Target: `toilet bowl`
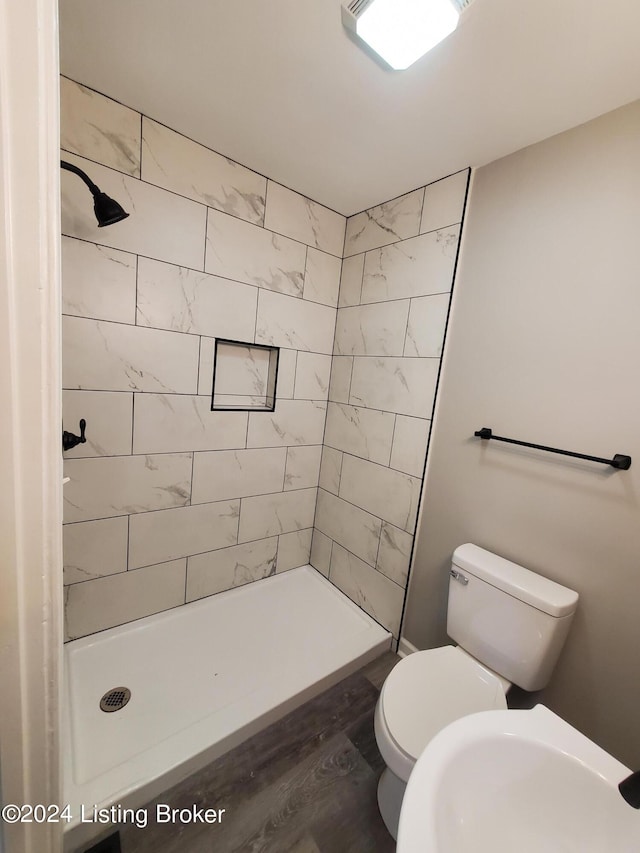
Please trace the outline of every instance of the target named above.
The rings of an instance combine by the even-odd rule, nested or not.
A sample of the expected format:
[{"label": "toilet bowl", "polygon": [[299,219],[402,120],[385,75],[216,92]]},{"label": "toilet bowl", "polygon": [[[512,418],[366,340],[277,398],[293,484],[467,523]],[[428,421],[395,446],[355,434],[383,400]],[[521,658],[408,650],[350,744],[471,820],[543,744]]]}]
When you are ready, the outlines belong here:
[{"label": "toilet bowl", "polygon": [[378,803],[382,817],[391,835],[396,839],[401,805],[407,781],[418,758],[432,738],[443,728],[461,717],[481,711],[507,709],[506,693],[513,682],[527,690],[537,690],[546,684],[565,640],[578,600],[577,593],[470,543],[455,550],[451,569],[447,625],[448,636],[460,643],[414,653],[402,659],[389,674],[383,685],[375,711],[374,728],[379,750],[387,766],[378,784]]},{"label": "toilet bowl", "polygon": [[409,776],[419,756],[433,736],[450,723],[469,714],[485,710],[503,710],[507,708],[506,691],[510,685],[476,661],[459,647],[445,646],[440,648],[415,653],[406,657],[396,665],[385,682],[375,710],[374,725],[376,738],[380,752],[387,766],[380,780],[378,788],[378,802],[381,814],[389,832],[396,838],[401,803]]}]

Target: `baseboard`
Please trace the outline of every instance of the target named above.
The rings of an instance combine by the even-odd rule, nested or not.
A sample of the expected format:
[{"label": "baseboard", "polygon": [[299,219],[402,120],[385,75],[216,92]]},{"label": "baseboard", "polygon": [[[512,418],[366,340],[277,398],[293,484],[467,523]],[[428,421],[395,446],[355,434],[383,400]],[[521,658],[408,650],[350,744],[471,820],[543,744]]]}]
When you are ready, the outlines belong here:
[{"label": "baseboard", "polygon": [[401,637],[398,646],[397,652],[399,656],[403,658],[410,654],[412,654],[419,651],[419,649],[403,637]]}]

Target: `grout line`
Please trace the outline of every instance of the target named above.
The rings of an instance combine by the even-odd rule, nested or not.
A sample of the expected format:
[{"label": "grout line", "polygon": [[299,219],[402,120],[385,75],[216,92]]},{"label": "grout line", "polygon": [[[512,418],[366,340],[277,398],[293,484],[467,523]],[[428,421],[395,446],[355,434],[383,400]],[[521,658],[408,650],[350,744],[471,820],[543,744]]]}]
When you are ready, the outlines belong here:
[{"label": "grout line", "polygon": [[195,451],[191,451],[192,460],[191,471],[190,487],[189,492],[189,502],[186,506],[193,506],[192,500],[193,494],[193,481],[194,471],[195,455]]},{"label": "grout line", "polygon": [[[334,400],[324,398],[278,398],[284,403],[306,403],[313,402],[328,407],[329,405],[347,407],[360,410],[383,414],[398,415],[420,421],[430,421],[429,417],[398,412],[377,408],[367,405]],[[193,398],[197,397],[210,399],[212,394],[194,394],[182,392],[142,391],[136,388],[133,392],[130,388],[117,390],[93,388],[63,388],[64,392],[95,394],[116,394],[121,395],[130,393],[146,396],[175,397]],[[186,450],[152,451],[140,452],[136,454],[105,454],[101,456],[74,456],[73,459],[88,458],[108,458],[116,456],[180,453],[190,452],[190,448]],[[224,411],[234,411],[238,413],[261,414],[263,410],[237,409],[230,409]],[[198,450],[241,449],[242,445],[237,448],[232,447],[214,448],[197,448]],[[265,447],[285,446],[287,445],[265,445]],[[354,358],[350,356],[338,356],[342,358]],[[264,414],[270,414],[266,410]]]},{"label": "grout line", "polygon": [[333,545],[335,544],[367,566],[368,568],[382,576],[401,590],[404,591],[404,585],[399,584],[376,567],[372,565],[360,556],[348,548],[341,544],[342,543],[320,530],[319,532],[323,533],[327,538],[331,540],[331,561],[333,556]]},{"label": "grout line", "polygon": [[[337,405],[347,405],[351,406],[351,392],[353,377],[355,357],[350,355],[351,361],[351,366],[349,378],[349,385],[347,398],[347,402],[339,404]],[[360,407],[369,409],[369,407],[364,406]],[[370,409],[374,412],[376,410]]]},{"label": "grout line", "polygon": [[307,245],[305,249],[305,256],[304,267],[303,278],[302,297],[304,300],[304,292],[306,287],[307,279],[307,269],[309,253],[309,246]]},{"label": "grout line", "polygon": [[[340,463],[338,477],[338,494],[335,496],[339,496],[341,486],[342,470],[344,461],[345,451],[336,451],[340,453]],[[335,448],[330,448],[333,449]]]},{"label": "grout line", "polygon": [[418,237],[421,233],[421,227],[424,215],[425,204],[426,198],[426,186],[422,188],[422,201],[420,207],[420,212],[418,220]]},{"label": "grout line", "polygon": [[[253,288],[261,292],[271,293],[276,295],[290,298],[297,301],[330,309],[359,307],[363,305],[370,305],[385,304],[390,301],[400,301],[413,298],[440,295],[450,292],[451,288],[434,292],[413,294],[390,300],[384,299],[361,302],[355,305],[339,306],[298,295],[277,290],[259,285],[252,282],[247,282],[217,273],[210,273],[196,267],[191,267],[183,263],[179,264],[165,259],[121,249],[108,244],[86,239],[75,235],[61,234],[64,239],[71,240],[124,254],[134,258],[142,258],[163,265],[181,269],[209,277],[222,279],[243,287]],[[66,316],[78,316],[82,317],[85,315],[75,315],[66,313]],[[102,319],[90,317],[86,319]],[[120,322],[106,320],[104,322]]]},{"label": "grout line", "polygon": [[139,172],[139,176],[141,180],[143,171],[142,167],[143,163],[143,137],[144,121],[142,113],[140,113],[140,149]]},{"label": "grout line", "polygon": [[394,416],[394,422],[393,426],[390,446],[389,453],[389,460],[387,466],[389,468],[392,470],[397,470],[392,468],[391,463],[391,458],[393,453],[393,449],[395,438],[395,434],[397,423],[398,416],[397,412]]},{"label": "grout line", "polygon": [[207,208],[207,213],[205,223],[204,243],[203,254],[203,261],[202,272],[206,272],[207,245],[208,243],[209,217],[209,208]]},{"label": "grout line", "polygon": [[135,423],[135,401],[136,393],[132,392],[131,427],[131,456],[135,455],[134,452],[134,445]]},{"label": "grout line", "polygon": [[126,564],[126,571],[129,571],[130,551],[130,515],[127,515],[127,541]]},{"label": "grout line", "polygon": [[[134,321],[135,322],[131,325],[138,326],[139,304],[139,257],[136,253],[135,258],[135,298]],[[128,325],[127,323],[122,325]]]},{"label": "grout line", "polygon": [[378,536],[378,541],[377,545],[375,563],[374,568],[379,572],[378,566],[380,549],[380,545],[382,537],[382,531],[385,521],[382,522]]},{"label": "grout line", "polygon": [[406,320],[404,337],[403,346],[402,357],[404,358],[408,357],[406,353],[409,328],[409,323],[411,310],[413,302],[413,298],[408,298],[409,306]]},{"label": "grout line", "polygon": [[[331,580],[332,569],[333,551],[334,540],[330,537],[326,537],[330,540],[330,545],[329,564],[327,572],[327,580]],[[327,534],[322,534],[325,535]]]},{"label": "grout line", "polygon": [[256,344],[257,330],[257,323],[259,311],[260,303],[261,288],[258,288],[258,291],[256,301],[255,317],[254,328],[253,343]]},{"label": "grout line", "polygon": [[[296,395],[297,377],[298,362],[299,350],[295,350],[294,367],[294,377],[292,395],[292,401],[297,399]],[[326,418],[326,412],[325,414],[325,420]]]},{"label": "grout line", "polygon": [[213,386],[210,394],[200,394],[200,375],[202,359],[203,335],[199,336],[198,356],[197,373],[196,396],[209,396],[213,401]]},{"label": "grout line", "polygon": [[[289,452],[290,446],[285,448],[284,464],[282,484],[282,488],[281,490],[284,494],[286,482],[286,477],[289,458]],[[288,490],[291,491],[293,490]]]}]

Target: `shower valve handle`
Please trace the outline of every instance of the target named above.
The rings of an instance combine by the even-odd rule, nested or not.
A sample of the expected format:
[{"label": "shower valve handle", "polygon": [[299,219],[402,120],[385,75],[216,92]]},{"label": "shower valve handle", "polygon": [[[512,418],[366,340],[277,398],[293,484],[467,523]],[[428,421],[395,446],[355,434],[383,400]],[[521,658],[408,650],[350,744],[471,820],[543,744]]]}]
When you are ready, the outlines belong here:
[{"label": "shower valve handle", "polygon": [[63,451],[69,450],[81,443],[85,443],[86,441],[85,433],[86,423],[86,419],[82,419],[79,421],[80,433],[80,437],[67,431],[63,431],[62,439]]}]

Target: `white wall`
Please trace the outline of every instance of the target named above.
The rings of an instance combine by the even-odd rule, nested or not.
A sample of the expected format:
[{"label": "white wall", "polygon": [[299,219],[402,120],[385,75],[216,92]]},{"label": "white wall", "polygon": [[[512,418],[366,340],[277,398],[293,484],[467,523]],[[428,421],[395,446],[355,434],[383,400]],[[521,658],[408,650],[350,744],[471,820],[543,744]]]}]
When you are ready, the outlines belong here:
[{"label": "white wall", "polygon": [[[582,598],[569,640],[543,701],[630,766],[640,765],[640,681],[637,658],[640,645],[640,402],[639,381],[640,349],[640,169],[640,106],[638,102],[480,169],[474,178],[456,286],[427,475],[427,487],[405,623],[407,639],[422,648],[445,643],[447,572],[453,549],[463,542],[472,541],[577,590]],[[474,429],[491,426],[497,434],[604,457],[623,452],[635,458],[628,472],[473,439]]]}]

